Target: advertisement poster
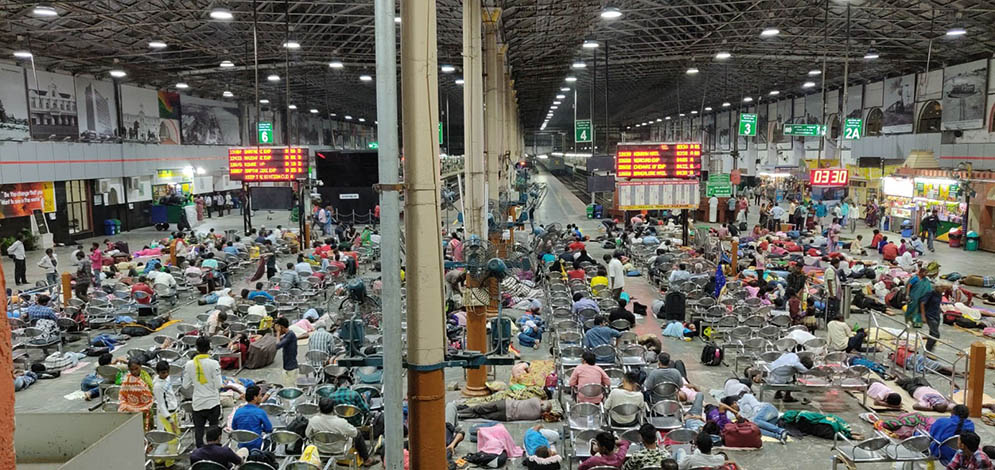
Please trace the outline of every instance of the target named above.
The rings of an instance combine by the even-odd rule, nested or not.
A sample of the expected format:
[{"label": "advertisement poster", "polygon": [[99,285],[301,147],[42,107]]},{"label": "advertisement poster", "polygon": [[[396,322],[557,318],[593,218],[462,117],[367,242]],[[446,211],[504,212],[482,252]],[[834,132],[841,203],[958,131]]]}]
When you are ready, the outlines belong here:
[{"label": "advertisement poster", "polygon": [[28,83],[29,111],[31,118],[31,132],[32,138],[43,140],[62,140],[68,138],[75,140],[78,134],[77,101],[73,76],[59,74],[43,71],[38,71],[28,75]]},{"label": "advertisement poster", "polygon": [[45,212],[55,212],[54,184],[50,182],[45,183],[37,182],[35,183],[25,183],[0,185],[0,219],[26,216],[30,216],[34,210],[41,210]]},{"label": "advertisement poster", "polygon": [[0,64],[0,140],[23,141],[27,140],[29,136],[29,122],[25,90],[24,73],[22,68],[12,65]]}]

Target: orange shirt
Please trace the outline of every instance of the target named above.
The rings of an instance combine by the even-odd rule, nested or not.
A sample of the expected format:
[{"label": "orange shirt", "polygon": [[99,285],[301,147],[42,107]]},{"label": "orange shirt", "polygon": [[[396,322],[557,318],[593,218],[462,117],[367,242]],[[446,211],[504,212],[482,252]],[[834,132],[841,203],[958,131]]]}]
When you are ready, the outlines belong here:
[{"label": "orange shirt", "polygon": [[898,254],[898,247],[893,243],[887,243],[882,249],[883,259],[887,261],[893,261],[897,258]]}]

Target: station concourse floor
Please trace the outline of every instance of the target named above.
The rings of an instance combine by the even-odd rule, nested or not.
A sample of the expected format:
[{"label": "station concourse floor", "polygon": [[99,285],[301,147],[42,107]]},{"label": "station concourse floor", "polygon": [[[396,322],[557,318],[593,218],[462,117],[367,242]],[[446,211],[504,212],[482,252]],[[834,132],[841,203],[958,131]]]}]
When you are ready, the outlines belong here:
[{"label": "station concourse floor", "polygon": [[[729,456],[744,469],[763,469],[830,468],[831,441],[807,437],[786,444],[768,443],[759,451],[729,452]],[[89,365],[57,379],[37,382],[30,388],[15,395],[17,412],[84,412],[92,402],[66,400],[62,397],[78,389],[83,376],[93,370],[95,359],[88,358]],[[599,234],[600,221],[586,219],[584,203],[556,178],[545,172],[540,172],[534,179],[549,185],[549,193],[544,203],[536,211],[537,223],[576,223],[582,231],[594,238]],[[701,341],[685,342],[668,338],[663,340],[664,350],[686,363],[690,380],[704,390],[720,388],[725,380],[737,374],[730,366],[706,367],[699,364],[699,356],[702,345]],[[981,252],[965,253],[938,242],[935,257],[944,265],[943,272],[955,270],[965,273],[987,273],[983,266],[991,266],[995,255]],[[820,407],[845,419],[855,431],[868,436],[872,433],[871,426],[858,419],[858,414],[864,412],[857,398],[834,395],[819,396],[800,394],[813,399],[811,407]],[[626,289],[634,300],[648,305],[659,295],[643,276],[626,278]],[[241,228],[241,218],[234,210],[232,215],[221,218],[207,219],[196,230],[206,230],[212,226],[218,231]],[[460,400],[459,386],[463,385],[464,371],[459,369],[446,369],[447,401]],[[274,364],[264,369],[243,371],[238,376],[280,382],[280,363],[278,358]],[[149,240],[162,234],[151,229],[141,229],[114,237],[128,241],[132,248],[140,247]],[[254,219],[257,226],[291,225],[286,211],[269,214],[260,210]],[[207,306],[182,305],[173,312],[172,317],[185,321],[195,321],[195,316],[206,311]],[[941,337],[954,343],[966,345],[978,338],[943,325]],[[638,334],[660,334],[660,324],[654,317],[639,319],[635,328]],[[976,428],[984,445],[995,443],[995,430],[975,419]],[[550,355],[545,342],[538,350],[522,349],[522,360],[548,359]],[[35,265],[40,252],[30,252],[28,259],[28,279],[33,281],[44,277]],[[519,444],[526,429],[535,423],[504,423]],[[152,342],[151,336],[131,339],[115,356],[131,348],[149,347]],[[477,451],[475,445],[466,440],[457,448],[457,456]],[[508,382],[511,366],[500,366],[495,370],[497,379]],[[593,242],[588,244],[591,256],[598,260],[606,252]],[[72,247],[56,248],[60,260],[68,260]],[[867,315],[853,315],[849,321],[865,325],[870,324]],[[5,256],[3,262],[8,279],[12,279],[13,265]],[[787,405],[776,400],[775,404],[782,411],[792,408],[800,409],[799,404]],[[995,397],[995,387],[990,379],[985,382],[986,393]],[[891,464],[862,465],[861,468],[878,469],[891,468]],[[546,428],[561,430],[563,423],[545,423]],[[244,279],[237,279],[234,287],[236,291],[245,286]],[[174,325],[161,333],[175,336],[176,330]],[[508,463],[508,468],[520,468],[520,463]],[[101,241],[106,237],[96,237],[91,241]],[[306,347],[298,349],[302,358]],[[817,334],[826,335],[824,329]],[[18,425],[31,425],[24,421]],[[85,240],[84,247],[92,240]]]}]

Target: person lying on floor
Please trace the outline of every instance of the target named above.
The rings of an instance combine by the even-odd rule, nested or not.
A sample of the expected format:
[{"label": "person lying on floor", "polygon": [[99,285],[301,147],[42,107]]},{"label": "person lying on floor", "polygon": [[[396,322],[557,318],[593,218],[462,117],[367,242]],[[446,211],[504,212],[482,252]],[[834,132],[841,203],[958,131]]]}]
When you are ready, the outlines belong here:
[{"label": "person lying on floor", "polygon": [[873,381],[869,386],[867,390],[867,396],[871,398],[876,406],[890,408],[901,409],[901,403],[902,399],[901,395],[895,392],[882,382],[878,381]]},{"label": "person lying on floor", "polygon": [[906,354],[904,364],[899,362],[901,355],[896,357],[895,353],[891,353],[888,358],[894,361],[899,365],[904,367],[904,369],[918,373],[922,373],[926,371],[930,371],[941,375],[950,376],[954,376],[955,372],[951,366],[946,365],[920,354]]},{"label": "person lying on floor", "polygon": [[896,383],[914,398],[917,402],[913,405],[913,409],[921,411],[925,411],[946,412],[952,410],[956,405],[950,401],[941,393],[932,387],[926,379],[921,377],[910,378],[902,377],[897,379]]},{"label": "person lying on floor", "polygon": [[788,435],[786,430],[776,425],[779,415],[777,408],[773,405],[765,402],[761,402],[751,393],[745,393],[737,399],[730,397],[723,398],[722,403],[738,418],[750,421],[757,425],[763,435],[777,439],[783,444],[786,443]]},{"label": "person lying on floor", "polygon": [[531,421],[540,419],[543,413],[548,412],[552,409],[551,403],[537,398],[532,398],[524,400],[505,399],[473,406],[457,405],[457,414],[459,419],[483,419],[497,421]]}]

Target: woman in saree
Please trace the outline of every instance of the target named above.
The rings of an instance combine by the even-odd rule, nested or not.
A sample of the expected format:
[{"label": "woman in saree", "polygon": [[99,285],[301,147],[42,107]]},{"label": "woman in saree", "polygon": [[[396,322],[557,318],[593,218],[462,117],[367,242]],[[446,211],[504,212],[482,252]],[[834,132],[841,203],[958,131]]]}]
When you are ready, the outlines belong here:
[{"label": "woman in saree", "polygon": [[124,375],[120,384],[118,412],[125,413],[143,413],[146,432],[150,428],[150,410],[155,401],[153,393],[152,377],[145,371],[137,360],[131,359],[128,363],[128,373]]},{"label": "woman in saree", "polygon": [[920,269],[916,276],[910,278],[907,302],[905,313],[905,319],[906,323],[911,323],[916,329],[923,325],[922,314],[919,307],[921,299],[933,290],[933,286],[928,277],[925,269]]}]

